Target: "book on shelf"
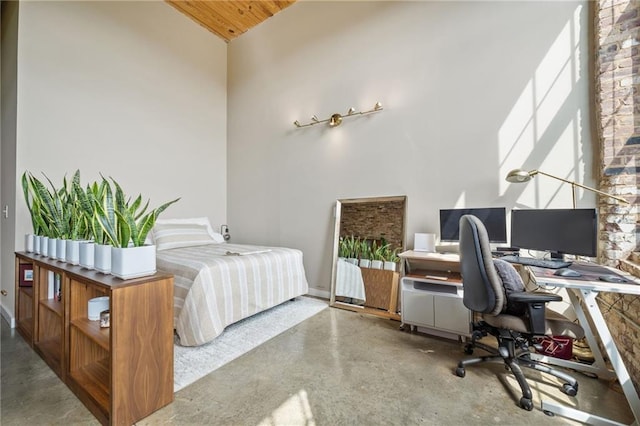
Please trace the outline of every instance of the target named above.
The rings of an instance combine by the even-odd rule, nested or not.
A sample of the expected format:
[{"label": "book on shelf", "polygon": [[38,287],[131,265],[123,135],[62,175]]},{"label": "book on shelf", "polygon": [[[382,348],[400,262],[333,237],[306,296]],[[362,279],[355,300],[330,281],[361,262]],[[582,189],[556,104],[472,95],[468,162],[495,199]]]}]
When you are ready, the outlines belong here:
[{"label": "book on shelf", "polygon": [[56,299],[61,302],[62,295],[61,276],[61,275],[56,273],[55,275],[54,273],[54,280],[55,284],[54,288]]},{"label": "book on shelf", "polygon": [[59,301],[61,300],[62,293],[61,280],[61,275],[57,273],[51,271],[47,271],[47,280],[48,284],[47,289],[47,299],[55,299]]},{"label": "book on shelf", "polygon": [[48,270],[47,275],[47,284],[48,282],[47,291],[47,299],[53,299],[55,294],[55,283],[54,272]]}]

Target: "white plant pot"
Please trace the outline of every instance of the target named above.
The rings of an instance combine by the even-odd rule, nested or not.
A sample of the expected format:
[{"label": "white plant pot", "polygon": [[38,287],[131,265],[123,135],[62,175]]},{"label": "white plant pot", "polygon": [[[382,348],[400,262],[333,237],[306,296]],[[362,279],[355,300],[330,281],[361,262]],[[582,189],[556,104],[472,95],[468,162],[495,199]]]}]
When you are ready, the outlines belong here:
[{"label": "white plant pot", "polygon": [[371,266],[369,266],[373,269],[383,269],[383,262],[379,260],[372,260],[371,262]]},{"label": "white plant pot", "polygon": [[66,262],[75,265],[79,265],[79,252],[80,240],[66,240]]},{"label": "white plant pot", "polygon": [[40,254],[41,252],[41,236],[36,235],[34,238],[34,251],[36,254]]},{"label": "white plant pot", "polygon": [[96,244],[94,252],[94,269],[100,272],[107,274],[111,273],[111,246],[109,245]]},{"label": "white plant pot", "polygon": [[156,272],[156,245],[145,245],[147,246],[136,247],[120,248],[112,247],[111,255],[112,257],[111,274],[122,279],[129,279],[152,275]]},{"label": "white plant pot", "polygon": [[34,250],[34,244],[35,236],[32,234],[26,234],[25,237],[25,251],[29,253],[33,252]]},{"label": "white plant pot", "polygon": [[370,268],[371,263],[370,259],[360,259],[359,264],[360,267],[369,268]]},{"label": "white plant pot", "polygon": [[62,239],[57,239],[56,241],[57,245],[56,252],[56,258],[61,261],[66,261],[66,241],[68,240]]},{"label": "white plant pot", "polygon": [[396,264],[395,262],[385,261],[384,264],[384,270],[394,271],[395,273],[396,268]]},{"label": "white plant pot", "polygon": [[358,259],[356,258],[347,258],[346,261],[353,264],[357,266],[358,264]]},{"label": "white plant pot", "polygon": [[51,259],[56,260],[57,258],[57,250],[58,244],[57,246],[58,239],[54,238],[49,238],[48,241],[48,257]]},{"label": "white plant pot", "polygon": [[41,237],[41,255],[46,257],[47,255],[48,257],[49,249],[49,238],[47,237]]},{"label": "white plant pot", "polygon": [[95,243],[89,241],[85,242],[79,242],[79,264],[83,267],[89,269],[94,269]]}]

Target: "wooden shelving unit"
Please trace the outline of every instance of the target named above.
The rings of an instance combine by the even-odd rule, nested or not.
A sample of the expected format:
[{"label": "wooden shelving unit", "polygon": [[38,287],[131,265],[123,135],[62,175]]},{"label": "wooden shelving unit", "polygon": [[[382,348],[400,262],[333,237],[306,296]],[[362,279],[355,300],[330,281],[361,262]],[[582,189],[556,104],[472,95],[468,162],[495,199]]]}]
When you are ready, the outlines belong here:
[{"label": "wooden shelving unit", "polygon": [[[33,254],[16,252],[16,273],[24,264],[33,267],[33,287],[23,287],[16,278],[16,311],[18,330],[25,339],[97,418],[103,425],[132,424],[173,401],[173,276],[161,272],[149,277],[124,280]],[[111,327],[101,328],[98,321],[88,320],[88,300],[108,295],[110,303]],[[57,277],[60,287],[60,295],[50,289]]]}]

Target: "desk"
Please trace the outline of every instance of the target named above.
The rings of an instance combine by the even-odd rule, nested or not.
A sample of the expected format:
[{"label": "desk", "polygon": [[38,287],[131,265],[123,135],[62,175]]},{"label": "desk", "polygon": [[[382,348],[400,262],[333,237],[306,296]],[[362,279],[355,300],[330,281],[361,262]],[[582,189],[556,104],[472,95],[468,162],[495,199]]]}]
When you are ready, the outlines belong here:
[{"label": "desk", "polygon": [[[545,288],[565,288],[581,325],[585,331],[585,335],[595,359],[594,365],[589,365],[547,357],[535,356],[540,360],[544,362],[596,374],[601,377],[614,377],[618,379],[635,419],[635,424],[640,424],[640,400],[597,303],[596,297],[599,292],[607,292],[632,295],[640,295],[640,281],[631,276],[612,269],[606,270],[623,276],[628,280],[637,284],[615,283],[609,283],[583,277],[577,278],[561,277],[553,275],[553,270],[534,267],[529,267],[531,277],[538,286]],[[610,420],[552,403],[543,401],[541,409],[591,424],[619,424]],[[614,371],[608,369],[600,350],[602,345]],[[582,265],[584,267],[605,268],[597,265]],[[582,266],[576,262],[576,268]]]}]

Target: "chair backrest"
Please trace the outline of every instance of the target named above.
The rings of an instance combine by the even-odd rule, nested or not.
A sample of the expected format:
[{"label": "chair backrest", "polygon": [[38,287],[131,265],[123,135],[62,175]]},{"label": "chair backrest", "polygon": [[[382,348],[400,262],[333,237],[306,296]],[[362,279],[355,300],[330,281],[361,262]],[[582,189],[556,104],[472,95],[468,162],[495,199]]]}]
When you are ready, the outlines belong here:
[{"label": "chair backrest", "polygon": [[464,293],[463,302],[466,307],[473,311],[493,315],[497,315],[501,313],[506,302],[504,290],[500,279],[494,266],[488,235],[483,223],[476,217],[472,215],[463,215],[459,222],[461,272],[462,276]]}]

